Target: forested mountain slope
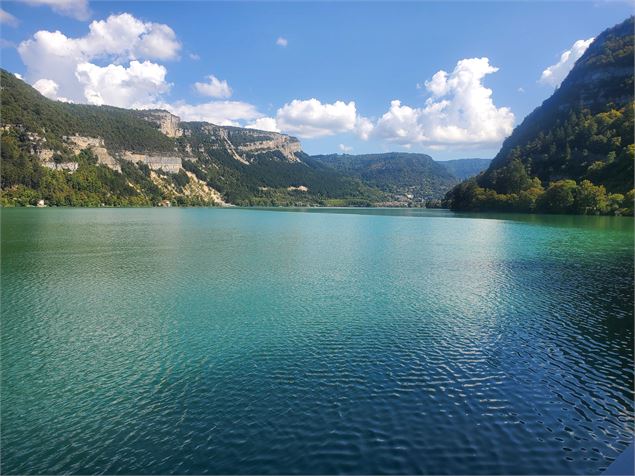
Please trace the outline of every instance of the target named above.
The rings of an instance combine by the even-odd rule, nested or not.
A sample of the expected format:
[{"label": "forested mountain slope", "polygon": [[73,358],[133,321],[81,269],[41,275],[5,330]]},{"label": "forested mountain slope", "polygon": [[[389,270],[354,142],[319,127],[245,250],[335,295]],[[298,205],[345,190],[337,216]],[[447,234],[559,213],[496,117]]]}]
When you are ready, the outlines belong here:
[{"label": "forested mountain slope", "polygon": [[312,156],[315,160],[332,168],[344,174],[355,177],[372,187],[376,187],[396,198],[406,195],[416,200],[423,200],[441,197],[449,188],[459,181],[457,177],[446,168],[442,162],[436,162],[427,154],[389,152],[391,153],[354,155],[342,154],[322,155]]},{"label": "forested mountain slope", "polygon": [[506,141],[486,172],[476,178],[462,183],[449,192],[446,198],[450,207],[457,210],[494,210],[539,211],[563,213],[632,213],[634,138],[633,104],[634,68],[633,34],[634,22],[632,17],[622,23],[601,33],[590,46],[552,96],[525,118]]},{"label": "forested mountain slope", "polygon": [[459,180],[464,180],[471,177],[474,177],[488,168],[492,160],[491,159],[473,158],[467,158],[463,159],[457,159],[438,162],[442,165]]},{"label": "forested mountain slope", "polygon": [[147,111],[127,110],[113,107],[72,104],[49,100],[9,72],[2,70],[0,78],[1,93],[2,163],[2,205],[34,204],[41,200],[51,205],[88,206],[109,205],[155,205],[168,202],[176,204],[236,204],[240,205],[337,204],[367,205],[383,199],[382,193],[313,160],[303,153],[298,140],[282,134],[202,123],[186,123],[165,111]]}]

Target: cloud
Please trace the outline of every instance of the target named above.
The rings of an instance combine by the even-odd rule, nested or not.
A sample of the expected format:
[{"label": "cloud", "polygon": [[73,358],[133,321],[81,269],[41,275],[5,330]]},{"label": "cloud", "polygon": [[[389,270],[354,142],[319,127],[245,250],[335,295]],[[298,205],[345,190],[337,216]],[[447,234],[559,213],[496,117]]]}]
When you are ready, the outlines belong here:
[{"label": "cloud", "polygon": [[72,17],[79,20],[87,20],[90,16],[90,11],[88,5],[88,0],[19,0],[23,3],[35,6],[45,5],[50,7],[57,13],[63,15]]},{"label": "cloud", "polygon": [[344,133],[353,133],[364,139],[368,138],[373,129],[373,125],[370,120],[357,114],[355,102],[336,101],[332,103],[324,103],[314,98],[306,100],[295,99],[278,109],[275,117],[260,117],[245,127],[289,134],[304,138],[315,138]]},{"label": "cloud", "polygon": [[[129,14],[110,15],[106,20],[94,21],[89,25],[89,32],[83,37],[71,38],[58,31],[41,30],[35,33],[32,38],[22,42],[18,47],[18,52],[27,69],[25,76],[27,80],[33,84],[42,78],[54,81],[58,86],[57,94],[76,102],[92,102],[99,101],[95,88],[97,83],[107,86],[108,80],[103,74],[113,74],[113,81],[121,81],[121,65],[129,61],[128,74],[136,74],[140,68],[138,64],[133,66],[132,62],[142,60],[165,60],[177,58],[180,45],[173,30],[167,25],[141,21]],[[136,85],[140,86],[139,96],[147,98],[147,86],[135,75],[122,83],[127,90],[118,95],[119,99],[125,96],[132,98],[135,94],[130,89]],[[92,63],[96,61],[111,61],[110,65],[102,67]],[[159,92],[166,90],[167,84],[154,84]],[[152,70],[156,73],[158,69],[145,65],[146,72]],[[104,94],[109,97],[115,93],[109,91]],[[118,99],[118,104],[128,107],[132,105],[121,103]],[[98,80],[97,75],[102,70],[102,78]],[[92,68],[86,64],[93,64]]]},{"label": "cloud", "polygon": [[353,149],[353,147],[345,145],[346,144],[339,144],[339,149],[344,153],[348,153],[352,151]]},{"label": "cloud", "polygon": [[492,99],[492,90],[487,88],[483,84],[484,77],[499,70],[489,64],[489,59],[484,57],[459,60],[451,74],[441,70],[434,74],[430,80],[423,83],[430,96],[421,108],[404,105],[398,100],[393,100],[389,109],[376,123],[370,136],[405,145],[422,144],[429,146],[460,145],[494,145],[502,141],[513,130],[514,116],[508,107],[496,107]]},{"label": "cloud", "polygon": [[0,48],[16,48],[16,45],[12,42],[3,38],[0,38]]},{"label": "cloud", "polygon": [[0,8],[0,24],[6,25],[14,27],[18,25],[18,19],[14,16],[8,12],[3,9]]},{"label": "cloud", "polygon": [[276,41],[276,45],[283,47],[287,47],[288,45],[288,41],[286,38],[282,37],[278,37]]},{"label": "cloud", "polygon": [[176,58],[181,47],[174,32],[168,25],[142,21],[127,13],[116,15],[111,15],[106,20],[94,21],[89,26],[89,35],[73,40],[78,46],[82,53],[92,57],[103,55],[112,56],[120,60],[145,58],[146,59],[169,60]]},{"label": "cloud", "polygon": [[364,140],[368,140],[372,133],[374,129],[374,125],[369,119],[358,115],[355,127],[355,132],[360,138]]},{"label": "cloud", "polygon": [[517,92],[521,93],[525,93],[525,89],[522,87],[518,87],[517,90]]},{"label": "cloud", "polygon": [[127,67],[112,64],[102,67],[87,62],[77,65],[76,76],[83,88],[84,97],[89,104],[102,105],[106,104],[121,107],[142,108],[157,101],[160,95],[168,91],[170,86],[165,79],[167,71],[164,66],[148,61],[140,62],[135,60]]},{"label": "cloud", "polygon": [[238,126],[241,122],[248,121],[254,121],[262,116],[255,106],[248,103],[237,101],[215,101],[194,105],[181,101],[174,103],[156,103],[147,107],[155,108],[166,109],[175,114],[185,121],[204,121],[213,123],[219,125],[229,125]]},{"label": "cloud", "polygon": [[41,94],[49,98],[55,99],[57,97],[57,93],[59,88],[58,84],[54,81],[49,79],[40,79],[33,84],[33,87]]},{"label": "cloud", "polygon": [[570,49],[563,52],[560,57],[559,61],[555,64],[548,67],[543,71],[539,81],[540,83],[556,87],[558,87],[573,67],[575,63],[584,53],[593,41],[594,37],[586,40],[577,40]]},{"label": "cloud", "polygon": [[200,82],[196,82],[194,86],[195,88],[200,94],[216,98],[229,98],[232,94],[232,90],[228,84],[227,80],[220,80],[213,75],[208,76],[209,82],[205,83]]},{"label": "cloud", "polygon": [[337,101],[331,104],[323,103],[313,98],[306,100],[300,100],[296,99],[278,109],[276,119],[278,128],[284,132],[306,138],[313,138],[327,136],[347,132],[355,132],[359,127],[365,131],[368,126],[365,119],[358,117],[354,100],[349,102]]},{"label": "cloud", "polygon": [[[65,102],[69,102],[68,98],[62,97],[57,94],[59,87],[54,81],[47,79],[40,79],[32,85],[39,92],[46,97],[60,101]],[[19,79],[23,79],[20,75],[16,73],[15,76]]]},{"label": "cloud", "polygon": [[196,61],[200,60],[200,56],[198,54],[194,53],[189,53],[188,55],[191,60]]},{"label": "cloud", "polygon": [[260,130],[272,132],[280,132],[277,125],[276,119],[271,117],[262,117],[257,119],[253,122],[244,126],[247,128]]},{"label": "cloud", "polygon": [[23,78],[21,74],[17,73],[13,73],[15,77],[21,80],[23,80]]},{"label": "cloud", "polygon": [[[142,109],[155,108],[167,109],[187,121],[206,121],[223,125],[240,125],[246,122],[255,122],[261,125],[268,125],[264,121],[257,122],[263,116],[254,105],[238,101],[212,101],[199,104],[189,104],[183,101],[169,102],[164,98],[172,86],[167,80],[167,68],[155,60],[177,59],[181,46],[173,30],[167,25],[141,21],[129,14],[110,15],[106,20],[92,21],[85,36],[74,38],[68,37],[59,31],[37,31],[32,38],[19,44],[18,51],[27,69],[25,76],[28,81],[49,98],[74,102]],[[208,83],[197,83],[197,89],[208,96],[226,98],[231,95],[231,89],[227,83],[210,75]]]}]

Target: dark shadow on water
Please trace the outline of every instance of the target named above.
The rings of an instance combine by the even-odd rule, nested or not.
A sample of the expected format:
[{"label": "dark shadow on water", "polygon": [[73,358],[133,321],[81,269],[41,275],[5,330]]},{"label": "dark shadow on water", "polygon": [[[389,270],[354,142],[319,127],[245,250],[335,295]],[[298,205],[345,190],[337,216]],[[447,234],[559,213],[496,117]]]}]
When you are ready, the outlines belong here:
[{"label": "dark shadow on water", "polygon": [[333,207],[264,207],[262,208],[240,208],[247,210],[256,210],[280,212],[339,214],[402,217],[485,219],[511,221],[533,225],[568,228],[574,227],[600,231],[605,230],[615,231],[632,232],[635,224],[633,217],[566,215],[530,214],[512,213],[482,213],[454,212],[447,209],[401,208],[365,208],[343,207],[339,208]]}]

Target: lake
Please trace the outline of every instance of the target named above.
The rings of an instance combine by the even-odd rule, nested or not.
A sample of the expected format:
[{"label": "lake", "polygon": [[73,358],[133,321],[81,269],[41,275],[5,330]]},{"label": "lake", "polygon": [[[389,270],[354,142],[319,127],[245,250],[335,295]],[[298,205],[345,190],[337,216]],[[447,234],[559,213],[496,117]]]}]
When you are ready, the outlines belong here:
[{"label": "lake", "polygon": [[1,210],[2,332],[2,474],[115,473],[269,474],[274,473],[599,474],[631,442],[634,421],[633,306],[633,218],[459,214],[446,211],[361,209],[5,209]]}]

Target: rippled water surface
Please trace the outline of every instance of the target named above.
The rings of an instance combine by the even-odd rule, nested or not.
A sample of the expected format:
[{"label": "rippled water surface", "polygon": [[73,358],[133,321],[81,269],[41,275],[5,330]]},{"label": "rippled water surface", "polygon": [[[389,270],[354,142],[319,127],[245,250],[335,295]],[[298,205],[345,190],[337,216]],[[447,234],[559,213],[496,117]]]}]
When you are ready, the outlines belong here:
[{"label": "rippled water surface", "polygon": [[627,218],[576,217],[460,216],[445,212],[371,210],[287,211],[227,209],[2,209],[2,349],[2,473],[286,473],[599,473],[631,442],[633,423],[633,219]]}]

